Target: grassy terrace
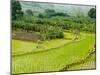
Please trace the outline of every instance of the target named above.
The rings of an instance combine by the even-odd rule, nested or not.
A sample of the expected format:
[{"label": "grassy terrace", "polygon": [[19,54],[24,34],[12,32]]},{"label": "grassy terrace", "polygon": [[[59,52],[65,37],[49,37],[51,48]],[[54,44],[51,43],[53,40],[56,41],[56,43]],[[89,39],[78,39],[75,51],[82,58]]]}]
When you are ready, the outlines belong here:
[{"label": "grassy terrace", "polygon": [[58,47],[70,42],[71,42],[71,40],[59,39],[55,39],[57,40],[45,41],[42,43],[40,48],[37,48],[38,44],[36,43],[25,41],[16,40],[12,40],[12,49],[13,49],[12,53],[13,57],[15,55],[20,55],[21,54],[33,52],[34,53],[35,52],[47,50],[49,49]]},{"label": "grassy terrace", "polygon": [[[79,41],[67,43],[63,45],[60,47],[53,49],[51,47],[52,44],[58,44],[60,45],[57,46],[61,45],[61,43],[59,44],[58,42],[56,43],[55,41],[51,41],[52,43],[45,44],[47,48],[48,47],[51,48],[49,51],[45,51],[37,53],[33,54],[35,53],[27,54],[25,55],[12,57],[12,73],[21,73],[36,72],[54,71],[58,71],[63,68],[66,64],[69,64],[78,60],[80,60],[86,56],[89,51],[89,49],[90,51],[95,43],[95,35],[93,34],[84,34],[82,35],[86,35],[85,38]],[[22,51],[23,52],[28,49],[31,49],[29,50],[33,49],[33,48],[35,49],[36,44],[32,43],[30,43],[29,47],[31,48],[28,48],[28,45],[24,43]],[[14,50],[14,47],[12,52],[16,51],[17,53],[17,50],[19,54],[20,51],[15,48]],[[20,48],[20,44],[14,45],[13,43],[13,45],[17,47],[19,45]],[[63,43],[65,42],[61,40]],[[15,41],[17,40],[12,40]],[[32,48],[31,47],[32,45]],[[27,48],[24,48],[25,47]]]},{"label": "grassy terrace", "polygon": [[[23,41],[19,40],[14,40],[13,38],[12,43],[12,54],[13,56],[18,55],[19,55],[32,52],[34,53],[35,52],[47,50],[52,48],[56,48],[61,46],[67,43],[72,42],[72,40],[70,40],[74,37],[71,33],[65,32],[64,33],[64,39],[57,39],[46,41],[48,40],[43,41],[41,45],[40,46],[42,47],[38,48],[37,49],[38,44],[34,42]],[[81,33],[82,37],[86,36],[84,34],[84,33]],[[14,34],[14,33],[13,32],[13,34]],[[70,39],[69,40],[69,38],[70,38]]]},{"label": "grassy terrace", "polygon": [[[74,35],[71,34],[73,33],[65,32],[64,33],[64,39],[57,39],[46,41],[48,40],[43,41],[41,45],[40,44],[40,48],[37,48],[38,44],[34,42],[23,41],[19,40],[14,40],[13,38],[12,43],[12,56],[21,55],[21,54],[25,54],[33,52],[34,54],[34,52],[45,51],[49,49],[60,47],[64,45],[65,44],[72,42],[72,40],[74,36]],[[81,33],[80,33],[82,38],[80,40],[84,39],[86,35],[87,34]]]}]

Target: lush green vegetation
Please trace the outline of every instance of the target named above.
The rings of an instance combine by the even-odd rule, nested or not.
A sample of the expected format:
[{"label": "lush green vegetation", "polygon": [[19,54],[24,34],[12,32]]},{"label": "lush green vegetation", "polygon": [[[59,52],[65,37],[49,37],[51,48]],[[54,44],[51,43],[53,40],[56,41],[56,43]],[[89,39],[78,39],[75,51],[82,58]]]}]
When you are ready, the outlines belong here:
[{"label": "lush green vegetation", "polygon": [[[44,37],[41,38],[45,40],[46,39],[62,38],[64,37],[63,32],[63,30],[70,30],[70,32],[74,32],[71,30],[75,30],[73,31],[78,30],[79,32],[81,31],[90,32],[94,32],[95,34],[95,23],[94,19],[92,22],[94,23],[89,22],[91,21],[89,17],[89,20],[87,17],[86,22],[81,19],[83,18],[78,18],[78,21],[81,20],[80,22],[82,21],[84,23],[79,23],[77,22],[77,17],[69,18],[70,22],[69,20],[68,22],[66,18],[65,20],[66,20],[65,22],[64,19],[61,17],[57,17],[53,19],[54,18],[47,19],[43,19],[35,17],[25,17],[24,19],[26,20],[20,21],[13,21],[12,24],[13,30],[23,30],[27,32],[32,31],[40,32],[42,34],[40,35]],[[62,19],[60,20],[60,22],[58,18]],[[76,18],[75,20],[72,19]],[[85,16],[84,20],[86,18]]]},{"label": "lush green vegetation", "polygon": [[90,50],[91,50],[95,42],[95,35],[88,35],[86,38],[80,41],[74,42],[68,43],[70,44],[65,44],[65,45],[59,48],[53,49],[46,52],[45,50],[45,52],[41,52],[34,54],[35,53],[23,55],[21,56],[17,56],[12,58],[12,72],[15,73],[21,73],[34,72],[38,72],[53,71],[58,71],[63,68],[66,64],[71,64],[69,63],[75,62],[79,60],[80,60],[86,56],[89,51]]},{"label": "lush green vegetation", "polygon": [[[92,9],[90,9],[89,13],[88,11],[89,16],[73,16],[60,12],[55,12],[55,10],[51,9],[53,10],[49,9],[45,9],[45,12],[40,14],[38,14],[38,16],[33,15],[31,10],[30,9],[26,10],[27,14],[28,14],[27,16],[23,14],[22,16],[21,13],[18,13],[21,12],[21,7],[18,1],[16,2],[15,3],[15,4],[17,3],[17,5],[15,5],[13,3],[13,8],[11,9],[15,9],[14,10],[12,14],[12,29],[15,30],[19,30],[23,31],[23,30],[27,32],[33,31],[38,32],[41,34],[41,40],[49,39],[62,38],[64,37],[63,30],[70,30],[70,32],[74,32],[73,31],[77,33],[78,30],[78,32],[82,31],[89,32],[94,32],[95,34],[95,14],[94,17],[91,18],[91,15],[95,13],[94,8]],[[21,16],[17,18],[16,15],[17,15]],[[13,19],[14,16],[17,19]],[[20,6],[17,6],[18,4]],[[15,10],[16,12],[14,12]],[[17,12],[18,10],[19,12]]]},{"label": "lush green vegetation", "polygon": [[[87,13],[87,15],[82,15],[81,13],[75,14],[77,15],[72,15],[65,12],[59,11],[55,11],[57,10],[46,8],[48,9],[44,9],[44,12],[37,12],[37,15],[33,10],[29,9],[23,11],[21,5],[19,1],[13,0],[12,3],[12,46],[12,73],[14,74],[21,73],[40,72],[55,71],[59,71],[64,68],[67,64],[71,64],[72,63],[83,59],[84,57],[88,55],[88,53],[92,51],[95,45],[95,40],[96,34],[95,36],[96,30],[96,11],[95,7],[91,7]],[[66,70],[85,69],[90,69],[95,68],[95,55],[93,55],[84,63],[82,64],[73,66]],[[89,62],[93,61],[93,65],[91,68],[91,65]],[[86,67],[83,66],[87,64],[90,65],[90,66]],[[33,7],[37,6],[40,7],[39,5],[36,5],[32,4],[34,5]]]}]

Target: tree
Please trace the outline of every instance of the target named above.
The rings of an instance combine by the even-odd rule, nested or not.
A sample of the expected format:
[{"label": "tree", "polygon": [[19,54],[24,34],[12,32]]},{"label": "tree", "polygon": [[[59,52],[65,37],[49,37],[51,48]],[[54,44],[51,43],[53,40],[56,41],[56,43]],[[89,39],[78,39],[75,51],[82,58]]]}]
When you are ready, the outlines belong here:
[{"label": "tree", "polygon": [[40,18],[44,18],[44,15],[43,14],[39,14],[38,17]]},{"label": "tree", "polygon": [[31,9],[27,9],[29,10],[26,10],[26,15],[31,16],[33,16],[33,13]]},{"label": "tree", "polygon": [[12,19],[15,20],[18,18],[21,18],[23,15],[22,9],[19,1],[13,0],[12,1],[12,8],[11,6],[12,10],[12,14],[10,15],[12,15]]},{"label": "tree", "polygon": [[96,9],[95,8],[91,8],[88,13],[88,16],[92,18],[96,18]]},{"label": "tree", "polygon": [[46,15],[46,17],[50,17],[55,14],[55,10],[50,9],[46,9],[45,11]]}]

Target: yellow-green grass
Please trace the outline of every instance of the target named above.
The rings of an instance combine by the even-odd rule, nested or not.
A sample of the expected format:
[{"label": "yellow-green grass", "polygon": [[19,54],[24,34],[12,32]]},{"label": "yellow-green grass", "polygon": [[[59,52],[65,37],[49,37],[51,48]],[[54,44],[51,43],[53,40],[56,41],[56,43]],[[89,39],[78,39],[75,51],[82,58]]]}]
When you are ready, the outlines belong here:
[{"label": "yellow-green grass", "polygon": [[[44,41],[41,44],[38,44],[34,42],[22,41],[21,40],[15,40],[14,39],[12,40],[12,54],[14,56],[14,55],[21,55],[21,54],[30,53],[30,52],[38,52],[38,51],[44,51],[53,48],[59,47],[67,43],[71,42],[72,40],[68,40],[68,39],[54,39],[54,40],[50,40],[48,41],[48,40]],[[68,35],[70,35],[71,36],[72,35],[72,33],[64,32],[64,37],[69,37]],[[13,32],[12,34],[14,34]],[[83,35],[83,33],[82,34]],[[66,34],[68,34],[66,35]],[[72,38],[72,37],[71,37]],[[38,47],[39,46],[39,47]],[[38,48],[37,47],[38,47]]]},{"label": "yellow-green grass", "polygon": [[[75,34],[74,34],[70,32],[62,32],[64,33],[64,37],[65,39],[69,39],[73,40],[75,38]],[[88,33],[87,34],[83,32],[80,32],[79,39],[79,40],[84,39],[86,35],[92,35]]]},{"label": "yellow-green grass", "polygon": [[64,38],[72,39],[74,36],[72,33],[68,32],[63,32],[64,34]]},{"label": "yellow-green grass", "polygon": [[58,71],[62,69],[64,67],[65,67],[66,64],[68,64],[78,61],[82,59],[87,55],[89,50],[91,50],[93,46],[95,43],[95,35],[93,34],[86,34],[85,39],[75,42],[71,42],[64,45],[60,47],[53,49],[52,49],[48,51],[36,53],[28,54],[25,55],[12,57],[12,72],[13,74],[20,73],[24,73],[39,72],[55,71]]},{"label": "yellow-green grass", "polygon": [[[59,47],[63,45],[72,41],[73,40],[63,39],[56,39],[47,41],[43,41],[42,44],[41,43],[39,48],[37,48],[38,44],[34,42],[23,41],[19,40],[14,40],[13,38],[12,43],[12,55],[14,56],[15,55],[19,55],[32,52],[35,52],[47,50],[53,48]],[[73,33],[64,32],[64,37],[68,37],[69,39],[69,35],[71,39],[72,38],[75,37],[71,34]],[[81,33],[82,37],[81,39],[85,39],[84,38],[86,34],[85,33]],[[72,36],[73,36],[74,37],[72,37]]]},{"label": "yellow-green grass", "polygon": [[19,40],[12,40],[12,55],[20,54],[23,53],[33,51],[35,49],[36,49],[37,44],[36,44],[32,42],[23,41]]},{"label": "yellow-green grass", "polygon": [[78,65],[73,66],[67,69],[68,70],[76,70],[89,69],[95,69],[96,67],[96,57],[95,53],[83,63]]},{"label": "yellow-green grass", "polygon": [[44,50],[45,49],[55,48],[63,45],[67,43],[71,42],[71,40],[59,39],[53,39],[55,40],[45,41],[43,43]]},{"label": "yellow-green grass", "polygon": [[42,45],[38,48],[37,49],[38,44],[33,42],[24,41],[18,40],[14,40],[13,38],[12,43],[12,55],[18,55],[27,53],[34,52],[42,51],[43,49],[43,51],[46,50],[53,48],[55,48],[63,45],[67,43],[71,42],[71,40],[59,39],[52,40],[48,41],[43,41],[43,43],[39,45]]}]

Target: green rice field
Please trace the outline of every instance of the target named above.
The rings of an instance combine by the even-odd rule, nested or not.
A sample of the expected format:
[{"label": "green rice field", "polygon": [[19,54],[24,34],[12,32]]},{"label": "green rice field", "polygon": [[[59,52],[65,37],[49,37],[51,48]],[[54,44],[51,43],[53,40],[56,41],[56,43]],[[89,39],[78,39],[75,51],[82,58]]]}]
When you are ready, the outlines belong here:
[{"label": "green rice field", "polygon": [[[44,41],[41,48],[36,48],[37,44],[33,42],[24,41],[16,40],[12,40],[12,72],[13,74],[22,73],[40,72],[45,72],[58,71],[62,69],[67,64],[69,64],[80,60],[84,58],[93,47],[95,43],[95,34],[82,33],[80,34],[84,37],[81,40],[77,41],[68,40],[64,39],[59,39],[48,41]],[[70,70],[74,70],[79,69],[84,65],[86,64],[84,63],[85,64],[83,64],[71,67],[71,68],[68,69]],[[89,59],[92,60],[94,62],[95,62],[95,57],[94,57],[95,55],[94,54],[93,58]],[[89,69],[89,65],[88,68],[89,70],[91,67],[91,65]],[[88,63],[90,61],[86,62],[88,65]],[[96,66],[92,67],[93,68]],[[96,63],[92,63],[94,64]],[[67,36],[67,33],[66,34]]]},{"label": "green rice field", "polygon": [[12,9],[11,14],[11,27],[12,38],[11,42],[12,47],[11,60],[11,73],[16,75],[19,74],[37,73],[54,72],[72,71],[75,70],[87,70],[96,69],[96,6],[94,5],[84,5],[66,4],[43,2],[39,2],[12,0],[11,5],[12,6],[11,9]]}]

